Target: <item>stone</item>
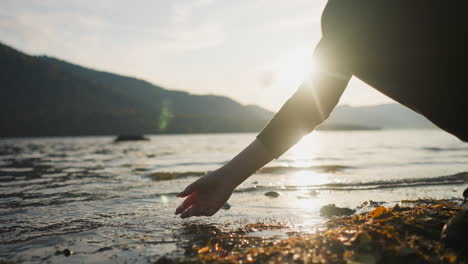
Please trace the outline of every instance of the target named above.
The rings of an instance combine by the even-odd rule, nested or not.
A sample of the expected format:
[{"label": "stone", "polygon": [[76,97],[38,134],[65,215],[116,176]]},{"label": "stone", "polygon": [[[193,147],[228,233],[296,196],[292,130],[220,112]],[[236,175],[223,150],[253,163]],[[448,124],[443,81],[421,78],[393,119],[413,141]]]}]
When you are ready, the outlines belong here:
[{"label": "stone", "polygon": [[468,210],[462,210],[448,220],[444,226],[441,235],[441,239],[446,245],[448,247],[456,249],[466,249],[466,245],[468,245]]},{"label": "stone", "polygon": [[278,192],[274,191],[270,191],[265,193],[264,194],[264,195],[269,197],[276,198],[280,196],[280,194]]},{"label": "stone", "polygon": [[322,206],[320,210],[320,215],[326,217],[340,216],[351,215],[355,213],[355,210],[347,208],[336,207],[335,204],[331,204],[323,206]]},{"label": "stone", "polygon": [[143,135],[120,135],[113,141],[116,142],[133,141],[148,141],[151,140]]}]

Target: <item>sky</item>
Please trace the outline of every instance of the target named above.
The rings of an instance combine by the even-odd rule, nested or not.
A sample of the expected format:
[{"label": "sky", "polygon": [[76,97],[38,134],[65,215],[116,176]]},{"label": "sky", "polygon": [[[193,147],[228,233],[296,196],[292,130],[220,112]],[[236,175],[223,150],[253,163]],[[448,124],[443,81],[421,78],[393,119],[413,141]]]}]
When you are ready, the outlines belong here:
[{"label": "sky", "polygon": [[[0,11],[0,42],[32,55],[47,55],[92,68],[140,78],[168,89],[182,90],[195,94],[213,94],[227,96],[243,104],[254,104],[276,111],[294,92],[311,69],[311,59],[314,48],[321,36],[320,17],[326,2],[325,0],[137,0],[2,0]],[[354,77],[339,103],[357,106],[387,103],[392,101]]]}]

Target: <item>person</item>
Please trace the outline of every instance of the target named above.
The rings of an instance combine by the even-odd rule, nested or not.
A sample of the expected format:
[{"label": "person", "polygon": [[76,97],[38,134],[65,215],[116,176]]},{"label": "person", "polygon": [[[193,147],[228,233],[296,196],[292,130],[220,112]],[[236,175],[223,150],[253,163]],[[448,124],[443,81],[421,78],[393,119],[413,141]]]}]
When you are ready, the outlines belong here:
[{"label": "person", "polygon": [[227,201],[235,188],[253,173],[273,159],[278,157],[327,118],[338,102],[348,82],[353,75],[369,84],[379,91],[409,108],[423,115],[439,127],[456,136],[463,141],[468,141],[467,108],[465,104],[467,90],[466,69],[466,24],[462,3],[458,1],[430,0],[329,0],[322,14],[322,38],[314,50],[314,59],[320,67],[308,80],[304,82],[250,145],[225,165],[197,180],[185,188],[177,197],[186,197],[175,213],[184,218],[195,216],[210,216],[216,213]]}]

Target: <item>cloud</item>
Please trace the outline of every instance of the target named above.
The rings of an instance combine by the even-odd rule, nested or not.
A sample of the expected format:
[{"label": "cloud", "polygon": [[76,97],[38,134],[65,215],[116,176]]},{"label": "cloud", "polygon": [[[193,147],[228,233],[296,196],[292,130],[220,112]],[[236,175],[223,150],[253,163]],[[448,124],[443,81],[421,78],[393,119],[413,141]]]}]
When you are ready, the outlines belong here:
[{"label": "cloud", "polygon": [[[171,0],[142,0],[137,3],[125,0],[87,0],[73,1],[51,0],[3,0],[0,12],[0,41],[26,52],[36,54],[46,54],[91,67],[123,74],[135,76],[171,87],[199,93],[214,93],[228,95],[245,103],[257,103],[270,108],[276,108],[297,88],[290,84],[280,85],[282,79],[288,79],[299,71],[294,66],[310,53],[320,36],[320,15],[326,0]],[[297,52],[298,47],[305,47]]]},{"label": "cloud", "polygon": [[188,23],[193,17],[194,12],[199,8],[207,7],[208,6],[214,2],[214,0],[193,0],[189,1],[185,0],[176,0],[178,1],[173,1],[173,5],[171,18],[173,23]]},{"label": "cloud", "polygon": [[215,47],[221,45],[224,41],[226,37],[226,33],[223,24],[219,22],[205,21],[200,21],[198,11],[208,8],[208,6],[214,2],[213,0],[186,1],[180,0],[173,3],[172,12],[169,19],[170,23],[164,26],[160,32],[162,37],[157,40],[165,43],[159,46],[162,47],[173,50],[180,50],[184,51],[191,50],[195,50]]},{"label": "cloud", "polygon": [[184,27],[172,27],[168,28],[163,31],[163,39],[159,39],[162,45],[158,46],[168,50],[191,51],[200,49],[217,47],[223,43],[226,37],[226,34],[221,24],[201,24],[199,25],[195,25]]},{"label": "cloud", "polygon": [[2,41],[12,42],[15,47],[26,50],[33,53],[42,53],[48,50],[60,50],[75,47],[76,44],[83,44],[85,48],[86,45],[95,42],[90,40],[97,40],[102,36],[102,32],[110,28],[108,23],[100,17],[91,15],[72,13],[74,12],[56,12],[51,10],[48,12],[35,12],[31,10],[20,10],[12,14],[0,13],[0,34]]}]

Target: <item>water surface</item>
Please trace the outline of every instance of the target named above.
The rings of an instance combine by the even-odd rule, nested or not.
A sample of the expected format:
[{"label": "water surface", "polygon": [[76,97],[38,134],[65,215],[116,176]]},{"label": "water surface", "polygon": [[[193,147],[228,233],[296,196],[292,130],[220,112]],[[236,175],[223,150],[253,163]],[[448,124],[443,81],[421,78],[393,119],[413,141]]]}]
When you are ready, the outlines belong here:
[{"label": "water surface", "polygon": [[[229,201],[231,208],[220,212],[213,217],[182,220],[172,214],[180,202],[174,195],[199,176],[222,165],[255,138],[255,134],[150,135],[151,141],[114,143],[112,137],[0,139],[0,258],[22,262],[78,263],[83,262],[153,262],[163,255],[181,256],[194,238],[193,229],[217,228],[228,230],[251,222],[284,223],[290,227],[288,231],[313,232],[326,220],[318,215],[321,206],[332,203],[353,208],[368,200],[383,201],[390,205],[404,199],[461,197],[461,192],[467,187],[468,157],[468,145],[443,132],[435,130],[390,131],[314,132],[284,155],[250,178],[239,187]],[[263,194],[270,191],[281,193],[278,198],[267,197]],[[253,235],[284,237],[286,232]],[[71,248],[75,254],[68,257],[59,253]]]}]

